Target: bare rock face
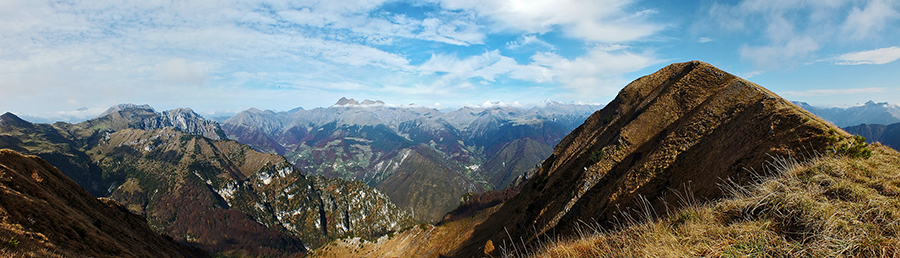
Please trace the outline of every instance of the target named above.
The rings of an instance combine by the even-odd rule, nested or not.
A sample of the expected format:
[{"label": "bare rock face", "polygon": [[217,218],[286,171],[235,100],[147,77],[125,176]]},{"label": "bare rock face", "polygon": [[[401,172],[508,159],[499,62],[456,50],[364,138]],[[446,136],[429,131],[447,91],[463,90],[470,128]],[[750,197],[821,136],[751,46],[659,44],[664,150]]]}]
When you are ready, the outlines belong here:
[{"label": "bare rock face", "polygon": [[677,208],[679,201],[674,191],[690,194],[700,200],[722,197],[718,184],[728,180],[743,182],[751,179],[750,170],[763,172],[765,164],[775,156],[785,156],[817,152],[824,153],[832,138],[846,133],[758,85],[720,70],[706,63],[695,61],[670,65],[655,73],[638,79],[626,86],[610,104],[595,113],[556,146],[553,153],[523,187],[521,193],[505,203],[486,221],[476,228],[471,239],[454,254],[460,256],[479,255],[486,241],[491,240],[496,243],[513,238],[529,242],[542,235],[551,233],[572,234],[579,223],[592,222],[609,225],[622,218],[622,212],[633,212],[642,204],[663,214],[667,204]]},{"label": "bare rock face", "polygon": [[144,129],[156,129],[166,127],[173,127],[184,132],[191,134],[200,135],[215,140],[223,140],[227,138],[217,122],[211,120],[207,120],[197,114],[189,108],[179,108],[171,110],[165,111],[161,113],[158,119],[149,121],[147,122],[148,126]]},{"label": "bare rock face", "polygon": [[153,108],[148,105],[120,104],[109,109],[96,118],[83,122],[89,127],[100,127],[112,130],[119,130],[127,128],[150,130],[171,127],[189,134],[200,135],[214,140],[227,139],[224,132],[217,122],[205,119],[189,108],[179,108],[158,113]]},{"label": "bare rock face", "polygon": [[336,102],[335,106],[357,105],[359,105],[361,104],[357,101],[351,98],[352,99],[348,99],[344,97],[337,101],[339,102]]},{"label": "bare rock face", "polygon": [[45,257],[208,257],[203,251],[175,243],[171,239],[153,232],[141,217],[130,213],[117,203],[107,199],[96,199],[85,190],[48,163],[35,156],[26,156],[3,148],[0,152],[0,222],[0,234],[10,244],[0,252],[0,256]]}]

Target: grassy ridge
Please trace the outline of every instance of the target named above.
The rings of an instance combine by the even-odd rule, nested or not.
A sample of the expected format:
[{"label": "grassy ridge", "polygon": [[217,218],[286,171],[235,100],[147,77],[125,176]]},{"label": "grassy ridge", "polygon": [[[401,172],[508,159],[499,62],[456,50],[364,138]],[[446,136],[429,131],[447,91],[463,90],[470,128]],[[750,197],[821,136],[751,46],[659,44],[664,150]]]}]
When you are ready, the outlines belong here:
[{"label": "grassy ridge", "polygon": [[900,154],[890,148],[877,144],[866,147],[872,151],[870,157],[841,153],[811,159],[805,162],[798,162],[792,159],[778,159],[770,164],[771,174],[748,186],[724,185],[729,197],[713,203],[701,204],[691,201],[681,209],[669,212],[661,218],[648,211],[622,220],[624,227],[618,230],[582,230],[580,236],[554,239],[543,243],[531,253],[527,248],[506,246],[502,249],[505,257],[578,257],[643,256],[666,257],[701,256],[730,257],[788,257],[792,256],[815,257],[850,256],[877,257],[895,257],[900,254],[900,198]]}]

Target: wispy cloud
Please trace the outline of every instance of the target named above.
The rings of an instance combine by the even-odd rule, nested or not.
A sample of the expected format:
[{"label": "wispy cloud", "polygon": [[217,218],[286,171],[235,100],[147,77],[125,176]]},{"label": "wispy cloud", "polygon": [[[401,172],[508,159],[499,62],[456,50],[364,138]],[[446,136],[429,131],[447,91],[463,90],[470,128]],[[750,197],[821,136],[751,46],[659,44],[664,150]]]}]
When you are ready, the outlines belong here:
[{"label": "wispy cloud", "polygon": [[649,66],[664,62],[664,60],[658,59],[653,52],[636,53],[622,50],[614,51],[608,51],[602,46],[589,50],[586,55],[572,59],[568,59],[553,53],[539,53],[533,56],[533,65],[547,68],[553,79],[559,82],[565,87],[572,90],[574,94],[592,94],[599,95],[613,92],[626,83],[629,79],[623,78],[624,74],[640,70]]},{"label": "wispy cloud", "polygon": [[900,47],[890,47],[872,50],[847,53],[838,56],[827,60],[832,61],[838,65],[851,65],[874,64],[880,65],[889,63],[900,59]]},{"label": "wispy cloud", "polygon": [[887,24],[891,21],[900,19],[900,13],[895,8],[900,7],[900,2],[892,0],[874,0],[869,2],[861,8],[857,6],[853,7],[841,29],[843,33],[853,39],[865,39],[870,37],[879,32],[884,30]]},{"label": "wispy cloud", "polygon": [[746,43],[739,48],[741,58],[752,63],[759,69],[770,70],[809,62],[819,50],[837,42],[864,42],[868,40],[881,38],[886,26],[900,20],[900,2],[887,0],[850,1],[846,0],[818,1],[778,1],[744,0],[733,5],[714,3],[708,9],[706,18],[698,20],[693,27],[702,28],[704,33],[723,32],[730,35],[743,35],[761,38],[764,42]]},{"label": "wispy cloud", "polygon": [[820,49],[821,45],[814,39],[809,37],[795,37],[786,42],[765,46],[750,46],[744,45],[739,50],[740,56],[744,59],[752,61],[758,67],[769,69],[780,67],[786,64],[793,63],[803,58]]},{"label": "wispy cloud", "polygon": [[442,73],[441,80],[446,81],[458,80],[462,81],[477,77],[492,82],[500,76],[537,83],[548,83],[559,84],[577,94],[607,94],[624,85],[625,81],[624,74],[636,71],[661,62],[652,52],[636,53],[626,51],[627,47],[619,45],[612,46],[604,45],[592,48],[583,56],[570,59],[561,56],[553,52],[539,52],[533,55],[530,63],[520,64],[512,58],[502,55],[499,50],[490,51],[478,56],[473,56],[462,59],[454,56],[436,54],[430,59],[419,67],[420,71],[426,73]]},{"label": "wispy cloud", "polygon": [[541,48],[551,50],[556,49],[553,45],[546,42],[538,38],[537,35],[523,35],[519,40],[508,42],[506,44],[507,48],[515,50],[523,47],[532,45]]},{"label": "wispy cloud", "polygon": [[665,25],[654,23],[648,18],[657,12],[653,10],[634,7],[634,1],[626,0],[602,0],[596,1],[574,0],[538,0],[528,1],[506,0],[441,0],[440,5],[448,9],[457,10],[471,10],[480,15],[486,16],[495,23],[492,28],[496,30],[508,30],[527,33],[546,33],[559,26],[568,35],[575,38],[606,43],[617,43],[633,41],[648,37],[664,29]]}]

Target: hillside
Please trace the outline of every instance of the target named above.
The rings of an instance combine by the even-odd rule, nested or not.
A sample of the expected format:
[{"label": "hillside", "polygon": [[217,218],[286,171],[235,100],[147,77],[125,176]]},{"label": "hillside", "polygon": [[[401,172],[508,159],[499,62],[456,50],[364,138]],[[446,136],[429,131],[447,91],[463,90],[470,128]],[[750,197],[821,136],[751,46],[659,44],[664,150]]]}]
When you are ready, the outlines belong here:
[{"label": "hillside", "polygon": [[900,153],[884,146],[875,145],[867,148],[873,151],[871,157],[854,157],[850,155],[823,156],[804,162],[787,159],[779,159],[770,176],[746,186],[726,186],[727,198],[708,204],[693,202],[686,208],[673,211],[662,218],[637,214],[619,230],[593,230],[587,225],[582,235],[549,242],[530,252],[508,249],[507,255],[534,257],[583,257],[592,256],[607,257],[624,256],[671,257],[697,256],[710,257],[896,257],[900,252],[899,228],[896,221],[900,220],[900,202],[897,198],[900,181]]},{"label": "hillside", "polygon": [[35,156],[25,156],[8,149],[0,149],[0,238],[5,242],[0,250],[0,256],[7,257],[205,257],[209,256],[200,250],[175,243],[172,239],[153,232],[141,217],[130,213],[117,203],[107,199],[97,199],[48,163]]},{"label": "hillside", "polygon": [[67,132],[51,125],[43,124],[33,124],[22,119],[9,112],[0,115],[0,147],[14,150],[25,154],[38,156],[58,168],[62,169],[65,174],[96,197],[106,196],[110,193],[109,186],[116,179],[103,176],[101,169],[92,161],[90,156],[79,149],[84,144],[77,142],[66,136]]},{"label": "hillside", "polygon": [[612,229],[624,219],[623,214],[649,209],[659,214],[682,206],[679,196],[691,196],[697,200],[716,200],[724,196],[720,184],[730,181],[742,186],[753,181],[755,172],[765,174],[765,166],[776,157],[807,157],[815,153],[832,153],[828,149],[848,152],[861,151],[859,140],[758,85],[727,73],[703,62],[675,63],[628,84],[611,103],[591,116],[579,127],[563,139],[516,196],[501,205],[485,210],[490,215],[474,216],[474,226],[462,241],[437,241],[432,247],[448,251],[441,255],[460,257],[483,256],[487,247],[489,255],[499,255],[501,247],[512,239],[518,243],[533,247],[544,239],[573,236],[586,224]]},{"label": "hillside", "polygon": [[895,149],[896,150],[900,150],[900,122],[888,125],[874,124],[864,124],[842,128],[849,133],[865,137],[867,142],[873,143],[878,142]]},{"label": "hillside", "polygon": [[102,185],[101,195],[116,200],[132,212],[145,217],[153,230],[172,236],[176,241],[200,247],[214,253],[228,256],[257,255],[281,256],[301,253],[308,248],[314,248],[334,238],[348,236],[375,237],[414,225],[409,215],[394,205],[387,196],[364,184],[320,177],[308,177],[294,167],[282,156],[257,152],[248,146],[230,140],[215,140],[185,132],[171,125],[155,129],[120,128],[112,125],[125,125],[143,128],[143,123],[128,125],[132,121],[153,121],[120,114],[140,114],[144,117],[161,117],[144,113],[148,107],[127,107],[81,124],[58,123],[53,125],[31,124],[17,118],[13,114],[4,115],[2,136],[6,147],[31,152],[56,155],[62,157],[50,163],[67,170],[88,167],[88,185]]}]

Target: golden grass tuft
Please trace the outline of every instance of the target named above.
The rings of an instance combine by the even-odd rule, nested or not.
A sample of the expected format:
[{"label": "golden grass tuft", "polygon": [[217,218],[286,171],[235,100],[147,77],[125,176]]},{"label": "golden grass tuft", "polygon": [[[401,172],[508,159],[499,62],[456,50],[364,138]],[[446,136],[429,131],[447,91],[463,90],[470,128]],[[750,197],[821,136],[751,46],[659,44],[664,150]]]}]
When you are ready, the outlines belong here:
[{"label": "golden grass tuft", "polygon": [[666,217],[655,217],[649,210],[636,217],[624,217],[620,229],[603,229],[593,227],[576,237],[543,242],[531,254],[520,247],[512,252],[509,247],[500,247],[505,257],[673,257],[696,256],[731,257],[836,257],[850,256],[873,257],[900,257],[900,200],[898,196],[900,184],[900,154],[889,148],[875,144],[867,147],[873,151],[870,157],[852,157],[848,155],[825,155],[801,162],[788,158],[780,158],[770,163],[770,174],[745,187],[725,182],[722,187],[729,197],[702,205],[685,197],[687,204],[681,209],[667,212]]}]

